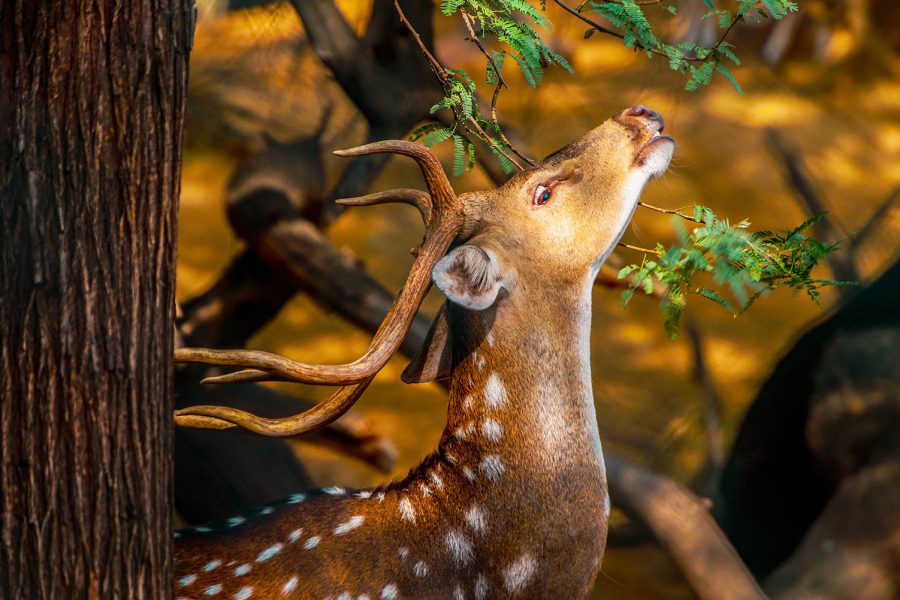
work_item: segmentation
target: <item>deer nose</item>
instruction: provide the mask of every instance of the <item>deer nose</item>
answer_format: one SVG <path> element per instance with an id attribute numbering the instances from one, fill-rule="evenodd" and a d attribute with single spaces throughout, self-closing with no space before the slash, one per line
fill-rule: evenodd
<path id="1" fill-rule="evenodd" d="M 664 119 L 659 113 L 643 105 L 637 105 L 623 111 L 622 117 L 632 117 L 647 122 L 655 122 L 658 126 L 657 132 L 662 132 L 664 128 Z"/>

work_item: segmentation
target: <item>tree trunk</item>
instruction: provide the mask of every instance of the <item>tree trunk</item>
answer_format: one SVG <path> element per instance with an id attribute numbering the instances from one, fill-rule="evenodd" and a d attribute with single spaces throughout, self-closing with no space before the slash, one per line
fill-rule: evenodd
<path id="1" fill-rule="evenodd" d="M 172 469 L 172 376 L 176 219 L 187 66 L 193 28 L 191 0 L 146 0 L 68 1 L 0 0 L 0 370 L 0 511 L 0 598 L 163 598 L 171 595 Z"/>

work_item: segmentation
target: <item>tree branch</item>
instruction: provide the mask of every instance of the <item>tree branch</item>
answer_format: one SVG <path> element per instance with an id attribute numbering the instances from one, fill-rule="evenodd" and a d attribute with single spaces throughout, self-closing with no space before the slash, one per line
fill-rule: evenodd
<path id="1" fill-rule="evenodd" d="M 709 512 L 708 503 L 671 479 L 652 473 L 630 464 L 615 456 L 606 454 L 606 462 L 610 493 L 613 503 L 632 518 L 649 528 L 662 547 L 677 565 L 701 600 L 766 600 L 765 595 Z"/>
<path id="2" fill-rule="evenodd" d="M 804 170 L 800 156 L 789 145 L 777 130 L 771 128 L 766 131 L 767 140 L 771 151 L 783 166 L 786 181 L 793 189 L 810 216 L 827 212 L 824 202 L 816 191 L 813 183 Z M 848 244 L 827 256 L 827 260 L 836 279 L 843 281 L 859 281 L 860 277 L 856 265 L 856 260 L 852 246 Z M 844 238 L 846 234 L 842 231 L 826 216 L 813 226 L 816 233 L 824 242 L 835 242 Z M 837 291 L 843 298 L 853 294 L 857 291 L 848 286 L 838 286 Z"/>

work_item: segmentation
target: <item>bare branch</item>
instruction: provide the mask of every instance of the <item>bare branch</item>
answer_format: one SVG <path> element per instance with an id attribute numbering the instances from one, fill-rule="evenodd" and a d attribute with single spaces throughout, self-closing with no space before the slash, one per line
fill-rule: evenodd
<path id="1" fill-rule="evenodd" d="M 614 503 L 633 519 L 642 523 L 650 529 L 663 548 L 678 566 L 693 589 L 701 600 L 765 600 L 766 596 L 741 560 L 737 553 L 708 511 L 709 502 L 701 499 L 673 480 L 651 473 L 611 455 L 606 455 L 606 462 L 611 497 Z"/>
<path id="2" fill-rule="evenodd" d="M 801 158 L 774 128 L 766 131 L 770 150 L 784 167 L 786 181 L 794 190 L 811 217 L 820 213 L 827 212 L 825 205 L 803 167 Z M 844 281 L 856 281 L 860 279 L 852 246 L 848 245 L 828 255 L 827 259 L 836 279 Z M 814 225 L 814 230 L 823 241 L 834 242 L 846 238 L 846 234 L 837 227 L 827 216 Z M 844 297 L 855 292 L 850 286 L 838 286 L 836 291 Z"/>

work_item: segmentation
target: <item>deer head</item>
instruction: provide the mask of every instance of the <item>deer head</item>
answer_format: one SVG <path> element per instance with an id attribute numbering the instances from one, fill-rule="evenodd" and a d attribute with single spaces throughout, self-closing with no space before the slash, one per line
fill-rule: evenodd
<path id="1" fill-rule="evenodd" d="M 501 289 L 513 296 L 518 281 L 527 280 L 534 289 L 583 283 L 594 274 L 619 239 L 630 219 L 644 184 L 664 171 L 671 159 L 674 143 L 670 137 L 661 135 L 663 120 L 659 114 L 640 106 L 624 111 L 494 190 L 463 195 L 461 199 L 465 207 L 466 223 L 461 237 L 465 244 L 454 249 L 435 266 L 433 273 L 434 281 L 453 302 L 474 310 L 482 310 L 491 305 Z"/>
<path id="2" fill-rule="evenodd" d="M 452 375 L 448 424 L 439 449 L 401 482 L 349 496 L 340 489 L 293 497 L 248 517 L 239 517 L 220 527 L 198 527 L 179 545 L 179 593 L 232 594 L 239 598 L 280 596 L 357 598 L 443 597 L 450 588 L 455 598 L 578 597 L 588 591 L 604 551 L 609 504 L 592 395 L 589 364 L 590 293 L 593 277 L 629 222 L 645 182 L 666 170 L 675 143 L 662 134 L 663 120 L 657 113 L 640 106 L 626 110 L 493 191 L 455 195 L 437 159 L 421 145 L 400 141 L 381 142 L 338 153 L 347 156 L 389 151 L 413 157 L 421 166 L 431 193 L 399 189 L 343 201 L 355 206 L 402 200 L 419 207 L 426 225 L 426 235 L 406 283 L 364 356 L 343 366 L 300 363 L 266 352 L 195 349 L 177 349 L 176 360 L 240 366 L 243 370 L 208 379 L 212 382 L 283 380 L 342 386 L 330 398 L 305 413 L 283 419 L 266 419 L 231 408 L 197 406 L 175 412 L 178 424 L 214 428 L 240 426 L 267 435 L 288 436 L 320 428 L 349 409 L 397 348 L 432 280 L 448 296 L 424 347 L 404 374 L 405 381 L 422 381 Z M 224 556 L 248 546 L 257 557 Z M 229 561 L 238 565 L 226 574 L 217 574 Z"/>

